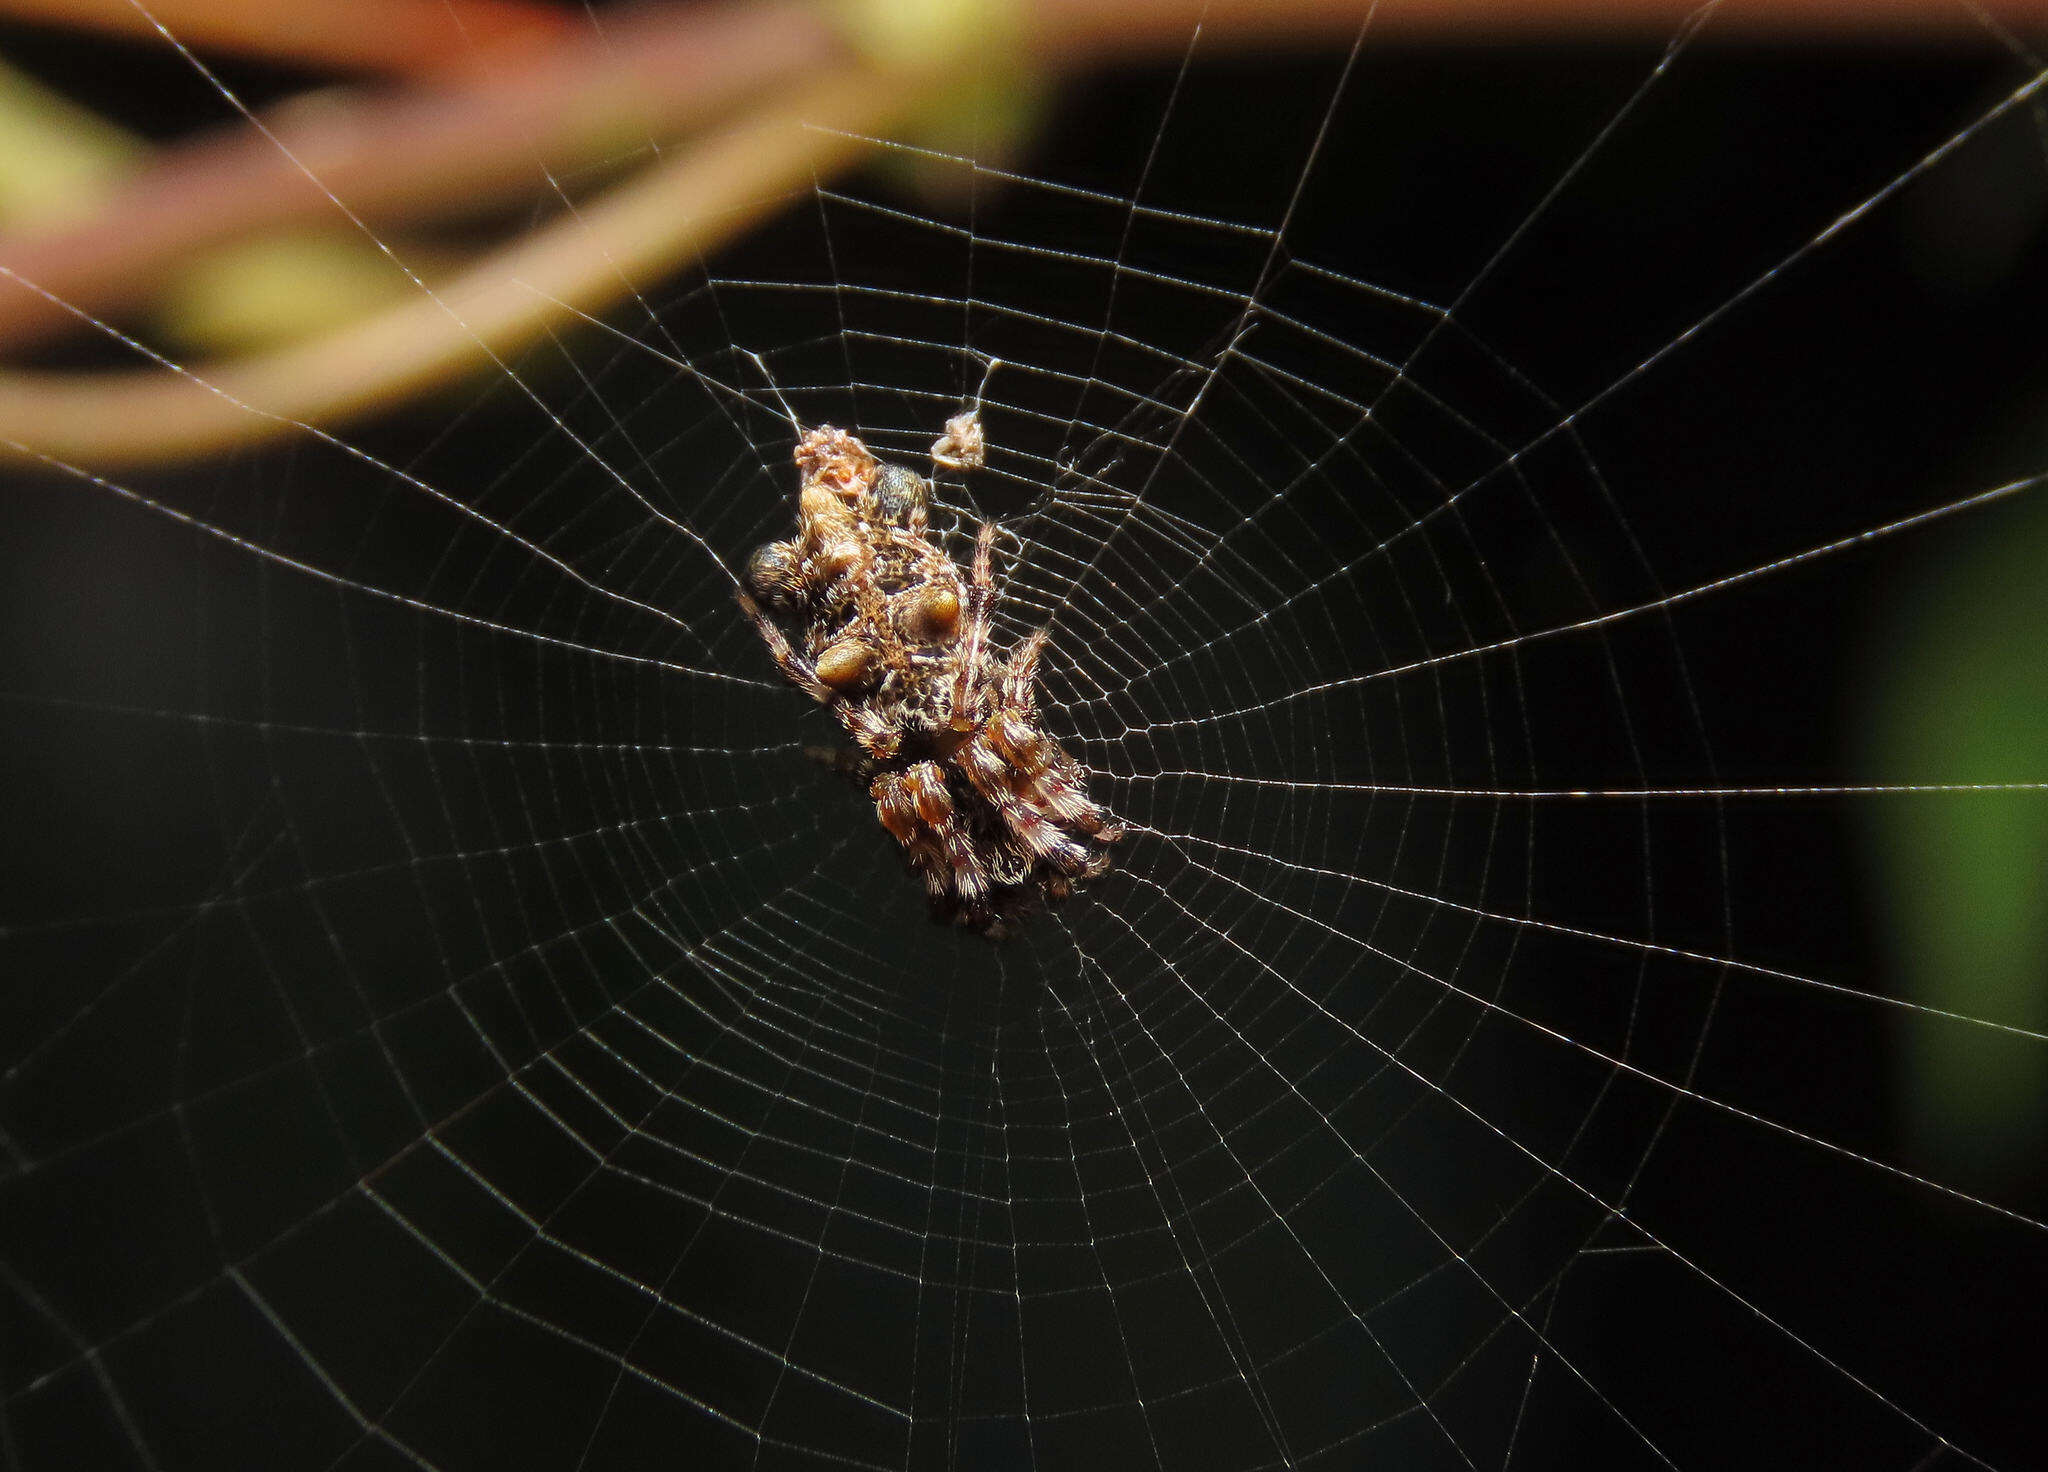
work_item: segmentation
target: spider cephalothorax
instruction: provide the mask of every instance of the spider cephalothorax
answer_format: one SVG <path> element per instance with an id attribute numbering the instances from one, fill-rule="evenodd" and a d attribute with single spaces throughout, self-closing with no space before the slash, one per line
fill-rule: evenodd
<path id="1" fill-rule="evenodd" d="M 739 602 L 787 678 L 830 709 L 857 745 L 831 762 L 865 784 L 881 820 L 926 886 L 935 917 L 999 937 L 1014 920 L 1104 871 L 1122 828 L 1087 795 L 1085 770 L 1036 724 L 1035 674 L 1048 637 L 1043 629 L 1002 652 L 991 638 L 995 528 L 981 526 L 968 577 L 928 535 L 929 487 L 915 471 L 880 463 L 854 435 L 825 425 L 802 434 L 793 455 L 800 474 L 797 535 L 754 551 Z M 942 447 L 968 440 L 951 424 Z M 978 424 L 971 445 L 979 462 Z"/>

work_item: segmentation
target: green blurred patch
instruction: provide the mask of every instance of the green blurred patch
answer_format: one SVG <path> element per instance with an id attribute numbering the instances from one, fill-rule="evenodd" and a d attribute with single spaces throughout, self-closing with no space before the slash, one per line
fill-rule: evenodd
<path id="1" fill-rule="evenodd" d="M 1051 87 L 1032 63 L 1026 40 L 1029 28 L 1017 0 L 836 0 L 840 23 L 849 40 L 878 67 L 900 71 L 902 85 L 922 88 L 920 105 L 899 135 L 907 151 L 883 150 L 879 157 L 880 173 L 936 206 L 959 207 L 969 200 L 982 169 L 1004 166 L 1022 150 L 1050 113 Z"/>
<path id="2" fill-rule="evenodd" d="M 411 288 L 403 273 L 354 228 L 334 227 L 254 236 L 199 252 L 172 276 L 153 313 L 158 327 L 177 344 L 218 353 L 251 351 L 327 332 L 406 295 Z M 148 160 L 149 146 L 140 139 L 0 61 L 0 231 L 58 230 L 88 219 Z"/>
<path id="3" fill-rule="evenodd" d="M 0 228 L 45 227 L 88 215 L 137 167 L 146 152 L 144 143 L 8 65 L 0 62 Z"/>
<path id="4" fill-rule="evenodd" d="M 1916 784 L 2048 781 L 2048 487 L 2039 487 L 1982 517 L 1982 525 L 1940 555 L 1917 585 L 1902 589 L 1887 621 L 1867 727 L 1873 780 Z M 1987 1022 L 2048 1032 L 2048 792 L 1927 793 L 1871 800 L 1866 813 L 1897 961 L 1911 1000 Z M 2038 1171 L 2048 1140 L 2048 1044 L 1961 1022 L 1914 1016 L 1901 1029 L 1902 1098 L 1909 1149 L 1923 1165 L 1944 1165 L 1943 1178 L 2003 1182 Z"/>
<path id="5" fill-rule="evenodd" d="M 157 305 L 155 316 L 161 330 L 180 343 L 216 353 L 247 351 L 294 341 L 339 328 L 386 305 L 405 299 L 416 290 L 403 272 L 358 230 L 345 228 L 278 232 L 226 244 L 198 254 L 169 282 Z M 407 249 L 404 259 L 420 270 L 419 252 Z"/>

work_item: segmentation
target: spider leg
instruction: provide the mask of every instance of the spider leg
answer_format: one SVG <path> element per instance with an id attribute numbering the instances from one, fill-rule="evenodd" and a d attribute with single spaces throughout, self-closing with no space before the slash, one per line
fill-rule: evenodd
<path id="1" fill-rule="evenodd" d="M 995 809 L 1025 855 L 1067 874 L 1085 872 L 1093 858 L 1087 847 L 1068 832 L 1032 799 L 1039 795 L 1039 786 L 1000 755 L 988 731 L 981 731 L 965 742 L 953 758 L 978 793 Z"/>
<path id="2" fill-rule="evenodd" d="M 1012 784 L 1022 800 L 1067 828 L 1111 843 L 1122 835 L 1106 810 L 1086 796 L 1086 779 L 1078 765 L 1047 735 L 1034 726 L 1036 670 L 1051 633 L 1042 628 L 1025 640 L 1011 655 L 1003 682 L 1000 711 L 987 722 L 982 733 L 998 758 L 1012 770 Z"/>
<path id="3" fill-rule="evenodd" d="M 978 529 L 973 565 L 973 580 L 976 588 L 985 591 L 993 588 L 992 560 L 996 529 L 993 523 L 985 522 Z"/>
<path id="4" fill-rule="evenodd" d="M 1039 628 L 1011 653 L 1004 680 L 1002 696 L 1005 709 L 1027 717 L 1035 710 L 1035 681 L 1038 664 L 1050 638 L 1050 629 Z"/>
<path id="5" fill-rule="evenodd" d="M 992 557 L 996 532 L 993 523 L 983 523 L 977 536 L 972 575 L 959 649 L 959 665 L 952 695 L 950 723 L 955 731 L 971 730 L 977 718 L 972 699 L 985 658 L 993 588 Z"/>
<path id="6" fill-rule="evenodd" d="M 985 927 L 994 917 L 989 903 L 991 883 L 977 848 L 952 801 L 943 773 L 935 762 L 923 760 L 899 772 L 884 772 L 876 777 L 870 789 L 881 823 L 902 846 L 911 867 L 923 880 L 933 909 L 943 917 Z"/>
<path id="7" fill-rule="evenodd" d="M 803 755 L 810 760 L 865 787 L 871 784 L 873 769 L 873 760 L 865 750 L 808 745 L 803 748 Z"/>
<path id="8" fill-rule="evenodd" d="M 885 759 L 894 754 L 900 740 L 881 717 L 861 707 L 849 705 L 838 699 L 840 693 L 821 679 L 814 665 L 798 654 L 781 631 L 752 598 L 743 591 L 736 595 L 740 606 L 785 677 L 820 703 L 831 707 L 848 731 L 868 754 Z"/>
<path id="9" fill-rule="evenodd" d="M 736 596 L 741 610 L 751 623 L 785 677 L 822 704 L 830 704 L 834 691 L 819 678 L 814 667 L 797 654 L 781 631 L 752 598 L 743 591 Z"/>

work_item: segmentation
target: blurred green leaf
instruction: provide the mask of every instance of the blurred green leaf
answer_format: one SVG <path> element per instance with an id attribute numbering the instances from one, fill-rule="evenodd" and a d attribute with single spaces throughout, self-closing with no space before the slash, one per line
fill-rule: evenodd
<path id="1" fill-rule="evenodd" d="M 2034 490 L 1986 521 L 1983 529 L 1941 558 L 1921 585 L 1902 591 L 1883 650 L 1870 731 L 1873 768 L 1884 780 L 1917 783 L 2009 783 L 2048 780 L 2048 490 Z M 1913 1000 L 1974 1019 L 2048 1032 L 2048 792 L 1917 794 L 1872 805 L 1874 847 L 1900 967 Z M 2048 1140 L 2048 1051 L 2037 1042 L 1938 1019 L 1914 1019 L 1904 1026 L 1902 1092 L 1910 1147 L 1923 1162 L 1944 1161 L 2000 1180 L 2037 1169 Z"/>
<path id="2" fill-rule="evenodd" d="M 49 226 L 91 213 L 140 162 L 146 151 L 143 142 L 8 65 L 0 62 L 0 227 L 12 229 Z"/>
<path id="3" fill-rule="evenodd" d="M 165 288 L 156 313 L 164 330 L 181 342 L 216 353 L 249 351 L 309 337 L 340 327 L 418 291 L 404 273 L 360 233 L 347 229 L 282 232 L 216 247 L 193 258 Z M 404 258 L 418 270 L 421 253 L 408 246 Z"/>

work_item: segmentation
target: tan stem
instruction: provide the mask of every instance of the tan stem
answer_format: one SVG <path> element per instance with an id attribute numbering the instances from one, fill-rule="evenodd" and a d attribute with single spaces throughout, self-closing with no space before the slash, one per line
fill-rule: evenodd
<path id="1" fill-rule="evenodd" d="M 885 85 L 871 72 L 847 72 L 715 134 L 508 248 L 452 282 L 333 334 L 282 350 L 208 367 L 192 376 L 155 367 L 110 373 L 0 373 L 0 439 L 35 457 L 96 468 L 201 456 L 262 440 L 307 424 L 328 425 L 465 374 L 485 371 L 573 311 L 595 312 L 730 239 L 779 206 L 789 192 L 835 172 L 863 150 L 859 136 L 888 128 L 905 89 Z"/>
<path id="2" fill-rule="evenodd" d="M 572 173 L 680 133 L 762 88 L 796 83 L 844 56 L 826 9 L 807 0 L 762 0 L 719 5 L 659 5 L 605 16 L 601 29 L 519 63 L 485 54 L 462 83 L 396 93 L 325 93 L 287 104 L 266 121 L 275 140 L 244 128 L 173 147 L 90 221 L 0 241 L 0 261 L 64 301 L 103 316 L 149 298 L 192 251 L 259 230 L 334 219 L 333 205 L 294 160 L 363 218 L 388 226 L 531 192 L 546 171 Z M 1180 52 L 1198 23 L 1212 53 L 1242 47 L 1323 45 L 1349 37 L 1368 19 L 1373 36 L 1488 41 L 1540 33 L 1582 35 L 1671 31 L 1698 10 L 1693 0 L 1274 0 L 1017 0 L 1024 42 L 1043 64 L 1069 68 Z M 1987 16 L 2027 30 L 2048 22 L 2048 0 L 1986 0 L 1981 10 L 1948 0 L 1726 0 L 1710 16 L 1716 36 L 1793 31 L 1906 36 L 1966 32 Z M 0 291 L 0 345 L 18 344 L 64 326 L 66 319 L 33 293 Z M 136 14 L 124 0 L 0 0 L 50 10 L 69 4 Z"/>
<path id="3" fill-rule="evenodd" d="M 61 25 L 143 40 L 160 39 L 159 25 L 195 49 L 262 57 L 311 67 L 413 74 L 466 65 L 479 51 L 509 46 L 545 44 L 564 35 L 575 21 L 574 14 L 528 0 L 245 0 L 146 0 L 146 10 L 127 0 L 0 0 L 0 15 L 41 24 Z"/>
<path id="4" fill-rule="evenodd" d="M 557 53 L 479 72 L 461 84 L 378 98 L 364 95 L 287 104 L 266 137 L 252 130 L 176 150 L 96 219 L 72 230 L 1 242 L 0 342 L 146 297 L 196 246 L 296 219 L 334 219 L 336 199 L 378 226 L 530 185 L 544 170 L 637 149 L 771 88 L 763 109 L 491 257 L 439 291 L 292 348 L 205 367 L 205 384 L 158 367 L 114 374 L 0 374 L 0 435 L 35 453 L 95 466 L 196 456 L 278 434 L 296 422 L 330 424 L 489 365 L 561 319 L 553 299 L 597 312 L 642 283 L 728 241 L 792 192 L 843 167 L 862 147 L 840 133 L 882 135 L 897 124 L 920 93 L 914 72 L 853 66 L 825 11 L 799 0 L 708 7 L 660 6 L 606 20 L 603 31 Z M 1533 32 L 1670 31 L 1698 12 L 1692 0 L 1259 0 L 1018 0 L 1023 44 L 1045 64 L 1071 66 L 1180 51 L 1199 22 L 1206 47 L 1319 44 L 1354 34 L 1369 13 L 1371 34 L 1494 39 Z M 2048 17 L 2048 0 L 1985 0 L 1981 9 L 1928 0 L 1727 0 L 1711 12 L 1715 35 L 1793 30 L 1918 35 L 1981 29 L 1985 16 L 2028 27 Z"/>
<path id="5" fill-rule="evenodd" d="M 469 211 L 539 188 L 550 173 L 569 178 L 599 162 L 630 158 L 767 88 L 828 67 L 843 50 L 812 4 L 773 0 L 767 4 L 703 6 L 608 18 L 603 30 L 542 59 L 483 69 L 461 85 L 379 92 L 322 93 L 290 101 L 264 119 L 269 136 L 246 126 L 166 149 L 148 171 L 110 197 L 93 218 L 0 241 L 0 263 L 48 294 L 0 288 L 0 343 L 13 345 L 76 324 L 49 297 L 103 317 L 153 296 L 177 265 L 201 249 L 275 227 L 336 222 L 336 201 L 380 228 L 411 219 Z"/>

